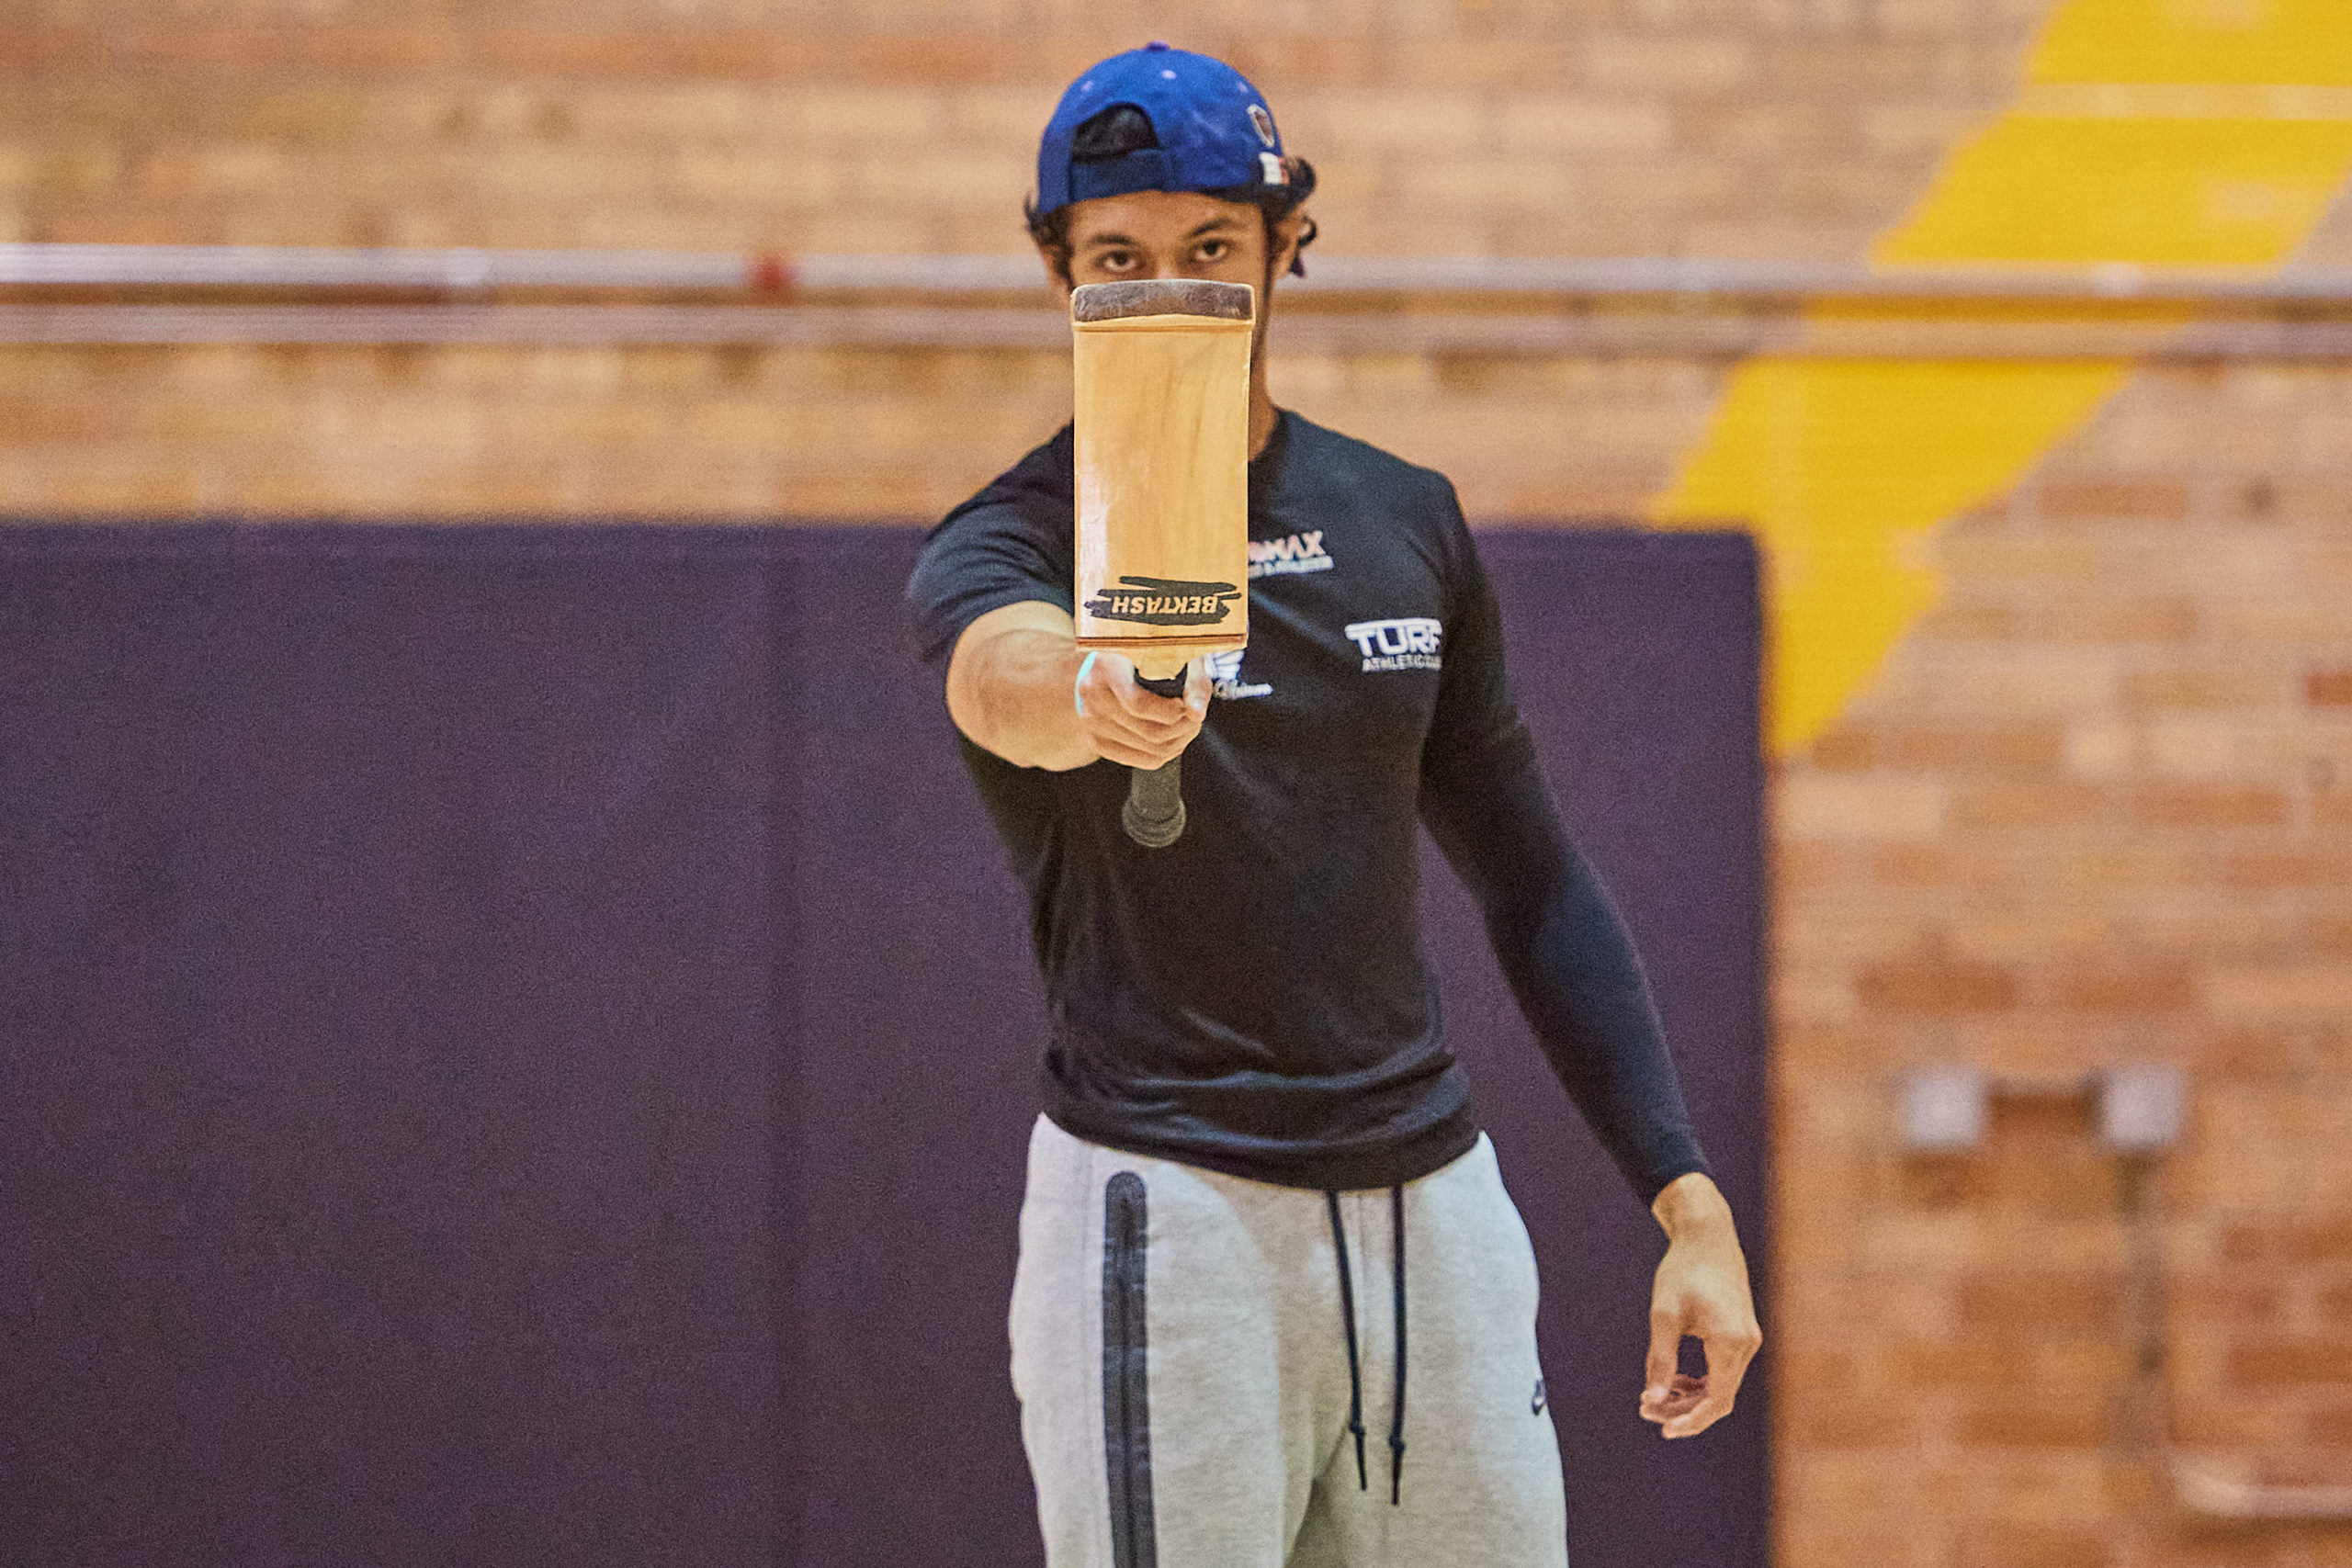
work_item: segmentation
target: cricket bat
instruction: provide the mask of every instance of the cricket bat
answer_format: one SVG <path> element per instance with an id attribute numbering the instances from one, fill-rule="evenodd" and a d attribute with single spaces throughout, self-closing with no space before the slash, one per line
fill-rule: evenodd
<path id="1" fill-rule="evenodd" d="M 1135 662 L 1138 682 L 1162 694 L 1181 695 L 1191 660 L 1242 649 L 1248 640 L 1248 411 L 1255 291 L 1250 286 L 1193 279 L 1157 279 L 1080 286 L 1071 294 L 1075 394 L 1075 623 L 1079 647 L 1121 652 Z M 1135 770 L 1121 822 L 1132 840 L 1151 848 L 1173 843 L 1185 829 L 1179 760 L 1157 770 Z"/>

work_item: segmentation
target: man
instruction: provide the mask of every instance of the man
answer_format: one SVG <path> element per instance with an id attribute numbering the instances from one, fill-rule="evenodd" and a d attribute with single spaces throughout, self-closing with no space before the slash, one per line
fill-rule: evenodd
<path id="1" fill-rule="evenodd" d="M 1497 611 L 1450 485 L 1441 477 L 1275 409 L 1267 392 L 1262 328 L 1277 275 L 1298 267 L 1312 169 L 1286 154 L 1262 97 L 1222 62 L 1156 44 L 1097 64 L 1066 93 L 1044 135 L 1030 230 L 1058 285 L 1176 276 L 1255 284 L 1261 326 L 1250 381 L 1251 641 L 1243 656 L 1193 665 L 1182 698 L 1140 690 L 1127 660 L 1073 644 L 1072 444 L 1067 428 L 953 513 L 931 535 L 909 591 L 973 775 L 1026 887 L 1052 1014 L 1011 1314 L 1013 1377 L 1052 1568 L 1565 1564 L 1563 1477 L 1535 1356 L 1533 1258 L 1440 1030 L 1415 931 L 1416 825 L 1424 821 L 1480 900 L 1502 965 L 1562 1080 L 1669 1238 L 1657 1279 L 1642 1414 L 1679 1438 L 1723 1416 L 1760 1340 L 1733 1220 L 1693 1138 L 1637 960 L 1608 897 L 1566 837 L 1504 682 Z M 1171 848 L 1139 848 L 1118 825 L 1129 773 L 1183 753 L 1190 829 Z M 1686 1332 L 1705 1341 L 1707 1376 L 1678 1375 L 1674 1352 Z"/>

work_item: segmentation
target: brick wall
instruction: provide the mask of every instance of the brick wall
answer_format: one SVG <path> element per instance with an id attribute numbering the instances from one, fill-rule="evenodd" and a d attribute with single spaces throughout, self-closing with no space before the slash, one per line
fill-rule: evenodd
<path id="1" fill-rule="evenodd" d="M 1295 147 L 1321 162 L 1333 245 L 1373 252 L 1852 254 L 1914 196 L 1954 134 L 2005 96 L 2044 0 L 1777 0 L 1769 4 L 1596 0 L 1317 5 L 1250 0 L 1193 7 L 1180 27 L 1163 6 L 1026 0 L 1021 5 L 501 5 L 459 24 L 443 4 L 190 4 L 100 8 L 74 0 L 12 4 L 0 109 L 0 239 L 425 244 L 607 244 L 803 250 L 1012 249 L 1037 129 L 1059 88 L 1088 62 L 1159 31 L 1235 60 L 1269 93 Z"/>
<path id="2" fill-rule="evenodd" d="M 2031 1089 L 2128 1060 L 2179 1064 L 2192 1082 L 2188 1142 L 2154 1168 L 2145 1199 L 2164 1264 L 2158 1316 L 2172 1442 L 2226 1480 L 2352 1481 L 2352 1365 L 2340 1342 L 2352 1269 L 2352 378 L 2322 369 L 2151 370 L 2011 496 L 1947 529 L 1935 546 L 1947 592 L 1838 726 L 1781 772 L 1777 868 L 1779 1340 L 1785 1560 L 1792 1563 L 2119 1564 L 2352 1562 L 2352 1535 L 2305 1527 L 2200 1525 L 2180 1510 L 2132 1438 L 2134 1240 L 2128 1170 L 2096 1145 L 2085 1101 L 2051 1092 L 1998 1102 L 1986 1145 L 1967 1156 L 1907 1156 L 1898 1147 L 1889 1075 L 1930 1061 L 1968 1061 Z"/>
<path id="3" fill-rule="evenodd" d="M 17 1 L 0 35 L 0 241 L 648 247 L 799 251 L 1015 251 L 1036 130 L 1063 84 L 1089 61 L 1160 31 L 1239 62 L 1270 94 L 1291 144 L 1318 163 L 1327 252 L 1853 256 L 1914 197 L 1952 135 L 2003 101 L 2044 0 L 1473 3 L 1303 4 L 1231 0 L 1171 25 L 1164 8 L 1117 4 L 503 6 L 460 26 L 442 5 L 186 4 L 99 10 L 77 0 Z M 935 515 L 1066 416 L 1065 376 L 1050 356 L 638 351 L 314 350 L 53 351 L 0 347 L 0 507 L 17 512 L 175 511 Z M 1283 368 L 1297 406 L 1456 471 L 1474 511 L 1529 517 L 1634 508 L 1664 483 L 1713 398 L 1704 369 L 1370 359 Z"/>
<path id="4" fill-rule="evenodd" d="M 1923 1060 L 1962 1060 L 2049 1085 L 2117 1060 L 2177 1061 L 2194 1074 L 2189 1140 L 2147 1183 L 2168 1287 L 2160 1319 L 2172 1437 L 2224 1475 L 2352 1481 L 2352 373 L 2311 367 L 2152 369 L 2008 495 L 1935 539 L 1945 595 L 1835 728 L 1777 780 L 1778 1272 L 1770 1287 L 1784 1563 L 1997 1568 L 2352 1562 L 2352 1532 L 2197 1523 L 2182 1515 L 2132 1447 L 2133 1235 L 2125 1173 L 2095 1148 L 2081 1103 L 2053 1095 L 2004 1100 L 1980 1153 L 1923 1161 L 1896 1150 L 1889 1075 Z M 1318 206 L 1329 251 L 1854 257 L 1914 199 L 1952 140 L 2006 101 L 2046 0 L 1495 0 L 1201 4 L 1187 27 L 1109 2 L 506 5 L 459 26 L 443 5 L 0 5 L 0 239 L 895 250 L 1011 250 L 1035 126 L 1071 71 L 1157 31 L 1243 62 L 1327 180 Z M 0 510 L 18 513 L 925 517 L 960 497 L 1064 417 L 1068 367 L 1057 355 L 781 350 L 0 349 Z M 1639 511 L 1703 431 L 1723 372 L 1704 362 L 1361 355 L 1278 357 L 1277 393 L 1293 407 L 1453 472 L 1475 516 L 1521 521 Z M 2352 263 L 2352 213 L 2339 211 L 2310 254 Z"/>

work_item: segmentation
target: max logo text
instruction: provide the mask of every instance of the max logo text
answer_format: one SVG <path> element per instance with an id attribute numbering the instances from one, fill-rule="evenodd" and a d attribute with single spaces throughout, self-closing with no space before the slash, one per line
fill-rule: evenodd
<path id="1" fill-rule="evenodd" d="M 1118 588 L 1104 588 L 1082 605 L 1088 613 L 1101 619 L 1169 626 L 1216 626 L 1229 615 L 1233 602 L 1240 597 L 1240 590 L 1230 582 L 1170 580 L 1129 575 L 1121 577 Z"/>
<path id="2" fill-rule="evenodd" d="M 1253 580 L 1269 575 L 1314 572 L 1331 570 L 1336 563 L 1323 544 L 1324 530 L 1292 534 L 1282 539 L 1250 540 L 1248 544 L 1248 575 Z"/>

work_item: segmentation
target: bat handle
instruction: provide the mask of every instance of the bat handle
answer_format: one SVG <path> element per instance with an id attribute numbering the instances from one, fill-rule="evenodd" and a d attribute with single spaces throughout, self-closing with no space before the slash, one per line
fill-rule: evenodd
<path id="1" fill-rule="evenodd" d="M 1122 825 L 1130 839 L 1145 848 L 1165 848 L 1179 840 L 1186 828 L 1186 813 L 1181 792 L 1181 756 L 1155 769 L 1132 768 L 1128 797 L 1121 814 Z M 1136 674 L 1136 683 L 1159 695 L 1182 697 L 1184 690 L 1185 672 L 1180 670 L 1174 676 L 1156 681 Z"/>

